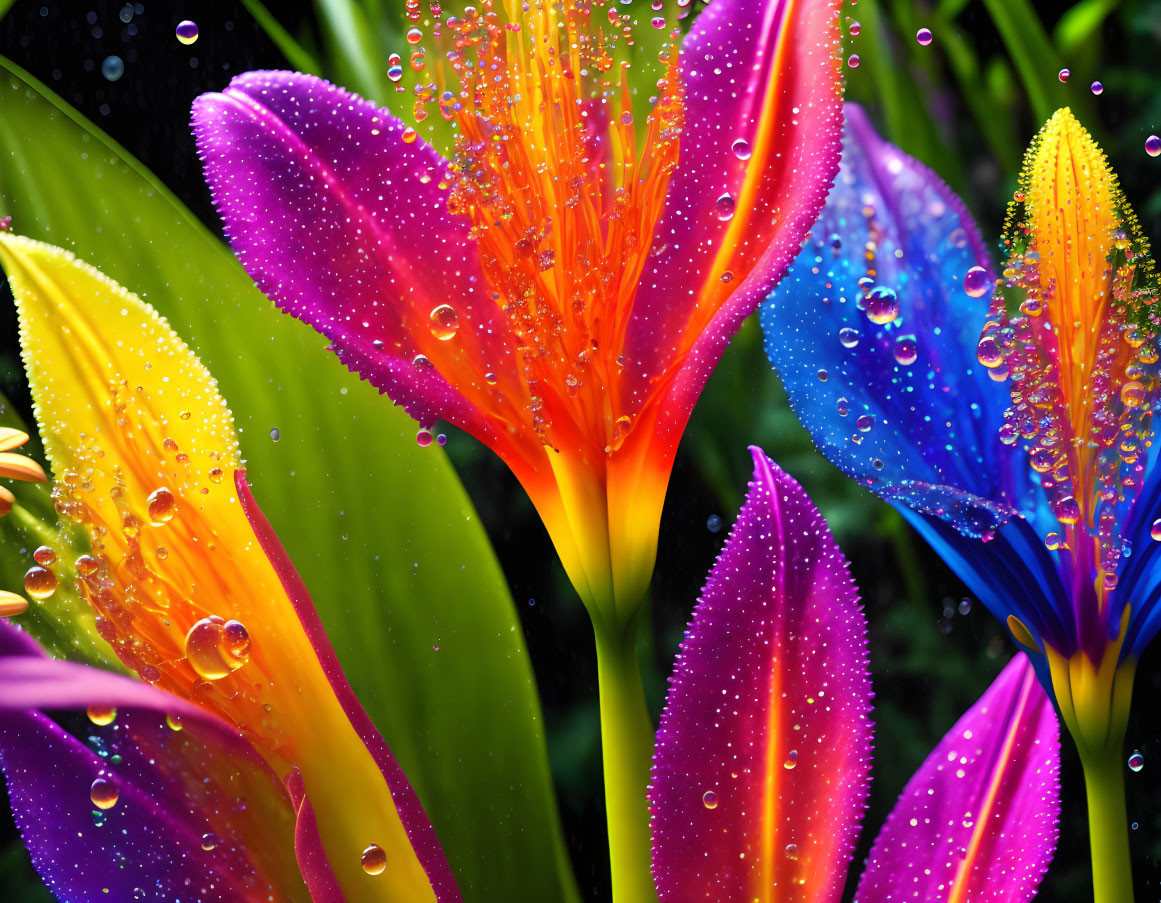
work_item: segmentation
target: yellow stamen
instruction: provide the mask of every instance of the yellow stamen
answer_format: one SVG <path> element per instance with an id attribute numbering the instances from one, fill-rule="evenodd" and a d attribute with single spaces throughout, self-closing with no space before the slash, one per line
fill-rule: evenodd
<path id="1" fill-rule="evenodd" d="M 28 608 L 28 601 L 23 597 L 17 594 L 5 591 L 0 591 L 0 617 L 9 617 L 19 615 L 25 612 Z"/>

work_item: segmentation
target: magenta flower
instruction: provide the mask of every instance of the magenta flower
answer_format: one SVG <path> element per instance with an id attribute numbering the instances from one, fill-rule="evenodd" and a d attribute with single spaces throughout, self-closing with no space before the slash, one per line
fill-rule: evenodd
<path id="1" fill-rule="evenodd" d="M 713 900 L 723 903 L 826 903 L 840 898 L 869 782 L 871 731 L 865 621 L 847 567 L 822 518 L 800 487 L 755 448 L 755 476 L 739 519 L 711 573 L 681 648 L 657 740 L 650 797 L 653 817 L 653 871 L 662 903 Z M 1032 898 L 1055 849 L 1059 803 L 1057 718 L 1026 657 L 1020 654 L 942 740 L 908 784 L 876 840 L 856 896 L 858 903 L 1022 901 Z"/>

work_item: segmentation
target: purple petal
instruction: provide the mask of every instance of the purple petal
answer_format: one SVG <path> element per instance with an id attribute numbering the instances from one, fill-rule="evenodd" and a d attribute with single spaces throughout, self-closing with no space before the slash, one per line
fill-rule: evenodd
<path id="1" fill-rule="evenodd" d="M 626 370 L 632 396 L 642 400 L 656 395 L 658 379 L 665 393 L 660 429 L 679 435 L 705 382 L 732 335 L 774 285 L 797 254 L 824 201 L 839 161 L 842 117 L 838 4 L 829 0 L 714 0 L 695 22 L 682 47 L 686 108 L 679 163 L 669 187 L 664 213 L 654 235 L 652 261 L 642 276 L 626 341 Z M 727 216 L 718 201 L 727 196 L 734 212 Z M 669 368 L 680 355 L 687 355 L 676 374 Z"/>
<path id="2" fill-rule="evenodd" d="M 822 517 L 798 485 L 754 447 L 755 475 L 739 518 L 710 575 L 681 647 L 657 738 L 650 795 L 653 833 L 653 872 L 662 901 L 727 900 L 766 901 L 800 899 L 820 903 L 839 899 L 864 804 L 870 763 L 870 689 L 865 621 L 845 562 Z"/>
<path id="3" fill-rule="evenodd" d="M 1026 657 L 1021 653 L 1010 663 L 977 703 L 954 725 L 907 784 L 874 844 L 856 895 L 856 903 L 902 903 L 906 901 L 956 900 L 974 903 L 1015 903 L 1032 899 L 1055 851 L 1060 810 L 1059 787 L 1059 734 L 1057 716 Z"/>
<path id="4" fill-rule="evenodd" d="M 70 902 L 171 899 L 217 901 L 310 900 L 294 859 L 294 814 L 284 788 L 263 760 L 224 722 L 185 701 L 136 681 L 86 666 L 49 660 L 15 638 L 16 629 L 0 621 L 0 757 L 17 825 L 39 873 L 57 896 Z M 93 703 L 118 708 L 114 723 L 103 727 L 73 716 L 62 723 L 76 726 L 76 737 L 37 709 L 72 709 Z M 116 803 L 106 810 L 95 808 L 89 794 L 96 779 L 110 781 L 117 789 Z M 173 730 L 166 718 L 180 718 L 180 731 Z"/>
<path id="5" fill-rule="evenodd" d="M 413 788 L 382 737 L 359 702 L 343 672 L 305 585 L 250 491 L 244 471 L 235 471 L 235 484 L 242 508 L 264 553 L 275 570 L 342 709 L 380 770 L 414 853 L 430 883 L 438 903 L 459 903 L 461 896 L 447 860 L 433 828 Z M 314 855 L 319 839 L 311 807 L 304 803 L 309 823 L 300 826 L 296 840 L 300 864 Z M 304 793 L 300 777 L 296 776 L 291 783 L 291 792 L 297 808 Z M 306 870 L 308 882 L 313 880 L 311 870 Z M 387 850 L 389 858 L 394 857 L 395 850 Z M 333 805 L 341 805 L 343 801 L 329 801 Z M 326 856 L 318 846 L 317 853 Z"/>
<path id="6" fill-rule="evenodd" d="M 262 290 L 284 310 L 328 336 L 342 361 L 406 408 L 422 424 L 442 416 L 481 437 L 487 432 L 479 412 L 445 380 L 459 377 L 457 361 L 487 361 L 486 368 L 503 375 L 512 362 L 503 340 L 506 332 L 482 276 L 466 218 L 453 218 L 447 211 L 446 190 L 439 187 L 449 164 L 421 140 L 404 141 L 404 124 L 388 112 L 316 77 L 288 72 L 250 72 L 234 79 L 224 92 L 201 95 L 193 105 L 193 125 L 206 176 L 237 256 Z M 432 334 L 431 311 L 450 301 L 460 324 L 454 342 L 441 341 Z M 484 390 L 482 369 L 474 375 Z"/>

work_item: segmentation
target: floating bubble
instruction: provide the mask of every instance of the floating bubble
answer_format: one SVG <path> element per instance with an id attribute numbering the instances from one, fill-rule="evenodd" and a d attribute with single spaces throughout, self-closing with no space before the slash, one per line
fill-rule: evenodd
<path id="1" fill-rule="evenodd" d="M 115 781 L 104 777 L 98 777 L 92 782 L 90 790 L 90 797 L 92 804 L 100 810 L 108 810 L 115 806 L 119 799 L 119 788 Z"/>
<path id="2" fill-rule="evenodd" d="M 977 358 L 980 364 L 989 369 L 999 368 L 1004 362 L 1004 355 L 1000 345 L 993 335 L 987 333 L 979 341 L 977 348 Z"/>
<path id="3" fill-rule="evenodd" d="M 91 704 L 86 709 L 86 713 L 89 719 L 94 725 L 101 726 L 106 726 L 112 723 L 116 717 L 117 711 L 116 707 L 97 704 Z"/>
<path id="4" fill-rule="evenodd" d="M 1066 68 L 1060 70 L 1058 74 L 1058 78 L 1061 83 L 1067 83 L 1069 79 L 1070 75 L 1070 70 Z"/>
<path id="5" fill-rule="evenodd" d="M 1150 135 L 1145 142 L 1145 149 L 1147 154 L 1152 157 L 1156 157 L 1161 155 L 1161 137 L 1154 135 Z"/>
<path id="6" fill-rule="evenodd" d="M 717 218 L 722 221 L 728 221 L 734 216 L 736 205 L 734 197 L 728 193 L 723 193 L 716 201 L 714 207 Z"/>
<path id="7" fill-rule="evenodd" d="M 410 27 L 406 33 L 406 42 L 414 46 L 419 44 L 423 37 L 422 30 L 416 27 Z"/>
<path id="8" fill-rule="evenodd" d="M 972 609 L 972 603 L 970 599 L 966 597 L 962 599 L 958 605 L 958 611 L 960 615 L 968 615 Z"/>
<path id="9" fill-rule="evenodd" d="M 114 82 L 120 79 L 124 73 L 124 63 L 120 56 L 114 55 L 109 55 L 101 62 L 101 73 L 109 82 Z"/>
<path id="10" fill-rule="evenodd" d="M 425 427 L 421 427 L 417 432 L 416 437 L 416 444 L 420 447 L 426 448 L 431 445 L 433 437 L 431 430 Z"/>
<path id="11" fill-rule="evenodd" d="M 362 867 L 365 873 L 372 876 L 376 876 L 381 874 L 385 871 L 387 864 L 387 856 L 383 848 L 376 844 L 372 843 L 363 850 L 361 856 L 361 861 Z"/>
<path id="12" fill-rule="evenodd" d="M 926 27 L 922 27 L 917 31 L 916 38 L 917 43 L 923 46 L 928 46 L 932 41 L 933 36 L 931 30 Z"/>
<path id="13" fill-rule="evenodd" d="M 899 338 L 896 343 L 894 351 L 894 357 L 898 364 L 905 366 L 909 366 L 917 361 L 917 338 L 913 335 L 907 335 Z"/>
<path id="14" fill-rule="evenodd" d="M 857 346 L 860 339 L 860 335 L 858 331 L 849 327 L 845 327 L 840 329 L 838 334 L 840 343 L 846 348 L 853 348 Z"/>
<path id="15" fill-rule="evenodd" d="M 211 616 L 200 620 L 191 627 L 185 639 L 185 653 L 187 659 L 198 675 L 207 680 L 218 680 L 241 668 L 248 659 L 251 643 L 248 632 L 242 623 L 235 620 L 227 621 L 218 616 Z"/>
<path id="16" fill-rule="evenodd" d="M 1091 90 L 1094 95 L 1101 95 L 1103 92 L 1103 84 L 1099 81 L 1093 81 L 1091 85 Z"/>
<path id="17" fill-rule="evenodd" d="M 733 154 L 740 160 L 746 160 L 750 159 L 752 152 L 750 143 L 745 138 L 739 138 L 733 142 L 731 147 Z"/>
<path id="18" fill-rule="evenodd" d="M 197 41 L 199 34 L 199 29 L 196 23 L 190 20 L 184 20 L 179 22 L 175 29 L 175 35 L 178 41 L 184 45 L 191 45 Z"/>
<path id="19" fill-rule="evenodd" d="M 971 297 L 976 298 L 982 297 L 987 292 L 989 283 L 987 271 L 983 268 L 978 266 L 974 266 L 968 270 L 964 277 L 963 282 L 964 291 Z"/>
<path id="20" fill-rule="evenodd" d="M 200 843 L 201 849 L 208 852 L 214 850 L 220 842 L 218 837 L 210 831 L 202 835 Z"/>
<path id="21" fill-rule="evenodd" d="M 1129 769 L 1134 772 L 1139 772 L 1143 769 L 1145 760 L 1142 754 L 1138 751 L 1134 751 L 1129 757 L 1127 763 Z"/>
<path id="22" fill-rule="evenodd" d="M 719 802 L 718 795 L 715 790 L 706 790 L 702 796 L 702 801 L 705 808 L 711 810 L 716 808 Z"/>
<path id="23" fill-rule="evenodd" d="M 798 846 L 794 843 L 790 843 L 785 846 L 785 854 L 788 860 L 798 860 Z"/>
<path id="24" fill-rule="evenodd" d="M 718 533 L 722 529 L 723 521 L 721 517 L 715 514 L 707 517 L 706 526 L 711 533 Z"/>

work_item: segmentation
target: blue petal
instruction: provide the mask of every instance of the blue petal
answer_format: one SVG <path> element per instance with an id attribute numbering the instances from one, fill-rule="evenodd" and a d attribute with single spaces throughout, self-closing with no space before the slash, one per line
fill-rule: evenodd
<path id="1" fill-rule="evenodd" d="M 986 251 L 963 204 L 931 171 L 876 136 L 859 107 L 848 103 L 841 170 L 810 240 L 761 312 L 767 353 L 787 389 L 791 403 L 818 446 L 834 464 L 886 499 L 945 519 L 972 536 L 986 535 L 1016 511 L 1032 507 L 1027 464 L 998 438 L 1008 391 L 989 377 L 976 358 L 976 345 L 988 311 L 989 296 L 973 298 L 964 293 L 963 280 L 970 267 L 981 266 L 992 276 Z M 899 318 L 881 326 L 872 321 L 860 282 L 871 269 L 874 285 L 897 293 Z"/>
<path id="2" fill-rule="evenodd" d="M 1161 473 L 1156 441 L 1147 461 L 1145 482 L 1131 509 L 1123 534 L 1129 553 L 1120 567 L 1118 587 L 1110 594 L 1110 633 L 1115 636 L 1123 605 L 1131 605 L 1130 620 L 1121 656 L 1139 656 L 1161 629 L 1161 543 L 1151 537 L 1153 522 L 1161 517 Z"/>
<path id="3" fill-rule="evenodd" d="M 1071 654 L 1076 644 L 1074 626 L 1069 622 L 1071 609 L 1067 584 L 1059 570 L 1056 557 L 1046 549 L 1035 526 L 1017 515 L 996 530 L 993 538 L 986 542 L 963 534 L 938 517 L 918 513 L 902 505 L 895 506 L 997 619 L 1004 623 L 1010 614 L 1019 619 L 1034 637 L 1066 655 Z M 1030 655 L 1034 661 L 1042 656 Z"/>

